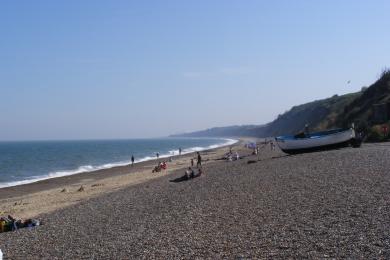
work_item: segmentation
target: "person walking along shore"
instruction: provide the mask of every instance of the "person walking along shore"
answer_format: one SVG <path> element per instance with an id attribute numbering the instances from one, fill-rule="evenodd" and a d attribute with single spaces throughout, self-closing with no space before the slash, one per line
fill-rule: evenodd
<path id="1" fill-rule="evenodd" d="M 197 152 L 197 167 L 200 167 L 202 163 L 202 159 L 200 154 L 201 153 Z"/>

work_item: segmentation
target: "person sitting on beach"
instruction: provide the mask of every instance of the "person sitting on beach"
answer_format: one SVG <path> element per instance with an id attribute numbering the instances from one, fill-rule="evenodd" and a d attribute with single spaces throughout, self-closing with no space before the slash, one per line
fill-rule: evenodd
<path id="1" fill-rule="evenodd" d="M 152 171 L 152 173 L 156 172 L 160 172 L 162 168 L 162 164 L 160 161 L 157 166 L 156 165 Z"/>
<path id="2" fill-rule="evenodd" d="M 152 173 L 158 172 L 162 171 L 161 170 L 160 166 L 155 166 L 153 170 L 152 169 Z"/>
<path id="3" fill-rule="evenodd" d="M 194 172 L 191 167 L 187 167 L 189 168 L 185 171 L 185 177 L 187 180 L 194 177 Z"/>
<path id="4" fill-rule="evenodd" d="M 168 169 L 167 168 L 167 163 L 165 161 L 161 164 L 161 168 L 164 170 Z"/>
<path id="5" fill-rule="evenodd" d="M 201 176 L 203 172 L 202 168 L 200 168 L 198 169 L 198 173 L 197 177 L 200 177 Z"/>
<path id="6" fill-rule="evenodd" d="M 185 171 L 184 175 L 175 179 L 171 180 L 170 181 L 170 182 L 174 182 L 176 183 L 184 181 L 187 181 L 193 178 L 200 176 L 201 172 L 201 168 L 199 168 L 199 174 L 197 175 L 196 176 L 194 170 L 190 167 L 188 167 Z"/>
<path id="7" fill-rule="evenodd" d="M 184 175 L 175 179 L 171 180 L 170 181 L 170 182 L 174 182 L 176 183 L 184 181 L 187 181 L 201 176 L 204 172 L 202 168 L 203 167 L 199 167 L 196 175 L 195 172 L 192 168 L 193 167 L 188 167 L 185 171 Z"/>
<path id="8" fill-rule="evenodd" d="M 0 233 L 2 232 L 13 231 L 22 228 L 29 227 L 33 227 L 38 226 L 42 223 L 38 220 L 34 219 L 27 219 L 23 221 L 15 218 L 10 215 L 7 216 L 9 217 L 0 217 Z"/>

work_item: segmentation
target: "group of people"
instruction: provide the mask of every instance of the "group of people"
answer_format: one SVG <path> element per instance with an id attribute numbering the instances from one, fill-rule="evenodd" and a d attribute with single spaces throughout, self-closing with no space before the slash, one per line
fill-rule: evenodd
<path id="1" fill-rule="evenodd" d="M 0 233 L 3 232 L 13 231 L 22 228 L 39 226 L 41 224 L 39 220 L 33 219 L 27 219 L 23 221 L 24 220 L 17 219 L 13 217 L 10 215 L 6 216 L 8 217 L 0 217 Z"/>
<path id="2" fill-rule="evenodd" d="M 164 160 L 163 162 L 159 162 L 157 166 L 156 165 L 152 171 L 153 173 L 156 172 L 161 172 L 161 170 L 166 170 L 167 168 L 167 164 Z"/>
<path id="3" fill-rule="evenodd" d="M 194 165 L 194 158 L 191 158 L 191 166 L 186 169 L 184 176 L 179 179 L 188 180 L 190 180 L 189 179 L 201 176 L 202 172 L 203 174 L 202 165 L 202 158 L 199 151 L 198 153 L 197 151 L 197 165 L 196 165 L 198 173 L 196 175 L 194 169 L 193 170 Z"/>
<path id="4" fill-rule="evenodd" d="M 260 151 L 260 148 L 258 144 L 256 143 L 250 143 L 245 145 L 245 147 L 249 149 L 252 149 L 252 155 L 258 155 Z M 270 148 L 271 152 L 272 151 L 276 150 L 276 145 L 274 141 L 269 141 L 265 140 L 262 144 L 263 144 L 262 148 L 265 147 L 269 142 Z"/>
<path id="5" fill-rule="evenodd" d="M 197 156 L 196 158 L 197 162 L 198 174 L 195 174 L 193 169 L 191 167 L 194 167 L 194 158 L 191 158 L 191 166 L 186 170 L 186 174 L 185 175 L 187 179 L 193 178 L 201 175 L 202 173 L 202 168 L 201 170 L 202 162 L 202 158 L 199 152 L 197 152 Z M 158 165 L 153 168 L 152 173 L 159 172 L 163 171 L 161 170 L 166 170 L 168 166 L 166 161 L 159 161 Z M 132 155 L 131 158 L 131 166 L 133 166 L 135 161 L 134 155 Z M 179 155 L 181 155 L 182 151 L 181 147 L 180 149 L 179 147 Z M 159 158 L 159 154 L 157 151 L 156 156 L 158 158 Z M 169 161 L 172 161 L 172 158 L 169 158 Z M 238 153 L 236 156 L 237 156 L 238 159 Z"/>
<path id="6" fill-rule="evenodd" d="M 236 152 L 232 152 L 231 150 L 226 154 L 225 155 L 225 159 L 228 161 L 239 160 L 240 158 L 239 154 L 236 150 Z"/>

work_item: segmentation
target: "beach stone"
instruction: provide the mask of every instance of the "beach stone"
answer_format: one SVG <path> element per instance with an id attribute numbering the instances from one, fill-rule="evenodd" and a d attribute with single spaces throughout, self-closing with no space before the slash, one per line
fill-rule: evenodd
<path id="1" fill-rule="evenodd" d="M 85 191 L 85 189 L 83 185 L 81 185 L 81 187 L 76 191 L 81 192 Z"/>
<path id="2" fill-rule="evenodd" d="M 207 176 L 176 183 L 169 181 L 183 176 L 183 168 L 155 179 L 98 196 L 60 210 L 41 215 L 37 219 L 45 219 L 45 225 L 30 230 L 26 229 L 0 234 L 0 242 L 4 253 L 11 259 L 324 259 L 390 259 L 390 173 L 390 143 L 380 144 L 365 144 L 359 149 L 350 148 L 290 156 L 286 156 L 279 151 L 261 154 L 261 160 L 250 165 L 244 160 L 229 162 L 219 161 L 204 165 Z M 256 160 L 258 156 L 249 156 L 247 160 Z M 246 155 L 244 150 L 239 153 Z"/>
<path id="3" fill-rule="evenodd" d="M 64 188 L 60 191 L 63 193 L 65 193 L 69 191 L 65 188 Z"/>

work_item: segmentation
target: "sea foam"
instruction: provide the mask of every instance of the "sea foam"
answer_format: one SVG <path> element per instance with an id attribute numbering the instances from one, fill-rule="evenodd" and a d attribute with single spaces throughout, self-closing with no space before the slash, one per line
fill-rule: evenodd
<path id="1" fill-rule="evenodd" d="M 35 176 L 31 176 L 24 180 L 5 182 L 0 182 L 0 188 L 10 187 L 32 183 L 53 178 L 61 177 L 83 173 L 91 172 L 106 169 L 108 169 L 121 166 L 125 166 L 131 164 L 131 159 L 126 161 L 116 162 L 99 165 L 98 166 L 86 165 L 81 166 L 76 169 L 70 170 L 50 172 L 47 174 Z M 225 141 L 220 143 L 204 147 L 198 146 L 183 149 L 181 155 L 186 154 L 194 152 L 202 151 L 235 144 L 239 140 L 231 139 L 221 139 Z M 161 154 L 158 158 L 167 158 L 179 155 L 179 150 L 171 150 L 167 152 L 169 153 Z M 138 163 L 156 159 L 156 157 L 154 156 L 146 156 L 140 159 L 134 161 Z"/>

